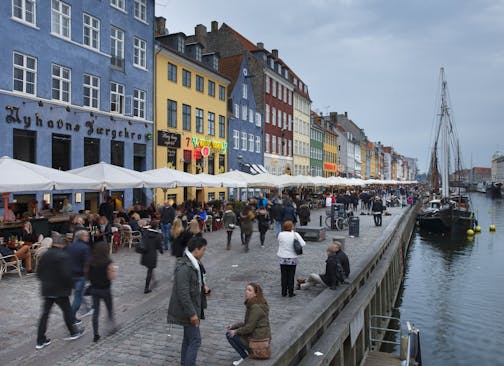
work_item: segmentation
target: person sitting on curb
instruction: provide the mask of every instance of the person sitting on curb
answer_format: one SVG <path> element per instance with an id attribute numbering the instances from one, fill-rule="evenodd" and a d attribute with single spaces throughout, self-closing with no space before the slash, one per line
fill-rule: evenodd
<path id="1" fill-rule="evenodd" d="M 298 278 L 296 287 L 298 290 L 307 288 L 316 285 L 320 285 L 334 289 L 338 286 L 339 283 L 349 283 L 348 278 L 350 271 L 349 261 L 347 256 L 341 249 L 341 242 L 335 241 L 330 245 L 328 246 L 327 251 L 326 270 L 324 274 L 320 274 L 311 273 L 306 280 Z"/>

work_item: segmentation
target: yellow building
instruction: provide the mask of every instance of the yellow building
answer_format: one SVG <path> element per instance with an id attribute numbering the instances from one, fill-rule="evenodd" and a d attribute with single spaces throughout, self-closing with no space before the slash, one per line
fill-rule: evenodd
<path id="1" fill-rule="evenodd" d="M 367 163 L 368 159 L 367 158 L 368 156 L 367 151 L 367 147 L 366 149 L 367 144 L 366 142 L 362 142 L 360 147 L 361 149 L 361 179 L 368 179 L 367 168 Z"/>
<path id="2" fill-rule="evenodd" d="M 367 147 L 368 152 L 366 153 L 369 153 L 369 163 L 370 167 L 369 172 L 369 177 L 366 178 L 368 179 L 376 179 L 378 178 L 377 169 L 378 166 L 376 156 L 376 151 L 374 143 L 370 142 L 368 142 Z"/>
<path id="3" fill-rule="evenodd" d="M 324 177 L 338 176 L 338 149 L 337 134 L 326 124 L 324 131 L 324 140 L 323 147 L 324 151 L 323 158 L 323 171 Z"/>
<path id="4" fill-rule="evenodd" d="M 205 173 L 212 175 L 227 172 L 227 88 L 231 81 L 218 73 L 219 57 L 215 53 L 202 55 L 202 45 L 198 43 L 186 44 L 186 36 L 182 33 L 156 37 L 158 44 L 155 59 L 156 66 L 155 77 L 155 159 L 154 168 L 167 167 L 194 174 Z M 195 199 L 199 202 L 226 198 L 226 188 L 191 188 L 169 188 L 166 192 L 167 198 L 173 198 L 177 203 Z M 155 196 L 157 204 L 163 201 L 165 192 L 158 189 Z"/>

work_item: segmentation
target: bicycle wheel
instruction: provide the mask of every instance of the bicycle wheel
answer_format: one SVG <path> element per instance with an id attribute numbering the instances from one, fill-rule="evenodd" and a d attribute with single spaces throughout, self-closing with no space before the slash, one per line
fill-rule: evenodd
<path id="1" fill-rule="evenodd" d="M 338 218 L 336 221 L 336 226 L 337 230 L 341 231 L 344 230 L 345 226 L 345 220 L 342 218 Z"/>
<path id="2" fill-rule="evenodd" d="M 325 224 L 328 229 L 332 229 L 331 222 L 332 217 L 331 216 L 327 216 L 325 222 Z"/>

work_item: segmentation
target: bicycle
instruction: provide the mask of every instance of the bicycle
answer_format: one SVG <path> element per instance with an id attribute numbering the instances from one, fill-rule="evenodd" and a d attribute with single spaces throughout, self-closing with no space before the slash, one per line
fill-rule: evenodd
<path id="1" fill-rule="evenodd" d="M 341 231 L 346 229 L 349 225 L 349 217 L 337 217 L 333 218 L 332 216 L 327 216 L 325 221 L 325 225 L 330 229 L 335 229 Z"/>

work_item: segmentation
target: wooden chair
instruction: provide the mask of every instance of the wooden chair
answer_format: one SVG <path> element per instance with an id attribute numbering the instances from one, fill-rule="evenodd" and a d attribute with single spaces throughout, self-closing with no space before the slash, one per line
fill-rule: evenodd
<path id="1" fill-rule="evenodd" d="M 138 243 L 142 241 L 142 236 L 141 232 L 132 230 L 130 225 L 124 225 L 122 226 L 121 235 L 121 244 L 122 246 L 126 246 L 126 245 L 130 248 Z"/>
<path id="2" fill-rule="evenodd" d="M 211 233 L 213 230 L 213 217 L 211 216 L 207 216 L 207 218 L 204 222 L 203 229 L 204 232 L 210 231 Z"/>
<path id="3" fill-rule="evenodd" d="M 17 272 L 20 278 L 22 277 L 21 270 L 21 262 L 15 254 L 11 254 L 13 255 L 3 256 L 0 255 L 0 279 L 2 278 L 3 274 L 6 274 L 11 272 L 9 271 L 13 271 Z"/>

